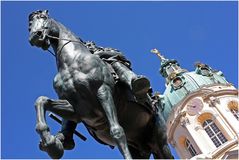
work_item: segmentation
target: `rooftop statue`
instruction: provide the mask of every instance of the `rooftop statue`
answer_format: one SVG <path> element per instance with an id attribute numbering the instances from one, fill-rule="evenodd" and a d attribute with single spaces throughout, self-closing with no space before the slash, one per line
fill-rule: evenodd
<path id="1" fill-rule="evenodd" d="M 54 87 L 59 99 L 53 99 L 43 96 L 36 99 L 35 106 L 37 117 L 36 130 L 42 139 L 39 146 L 41 150 L 47 152 L 51 158 L 57 159 L 62 157 L 65 149 L 74 149 L 74 143 L 73 136 L 77 123 L 83 123 L 86 127 L 91 135 L 100 143 L 112 146 L 117 146 L 125 159 L 140 158 L 148 159 L 152 153 L 155 158 L 173 158 L 168 147 L 167 142 L 165 123 L 157 104 L 157 97 L 151 95 L 149 91 L 150 83 L 146 77 L 137 75 L 131 70 L 129 61 L 116 49 L 98 47 L 93 42 L 84 42 L 63 25 L 55 20 L 49 17 L 48 11 L 38 11 L 34 12 L 29 15 L 29 41 L 31 45 L 47 50 L 50 46 L 54 49 L 58 72 L 54 79 Z M 56 135 L 51 135 L 50 131 L 45 118 L 46 111 L 49 111 L 61 117 L 62 117 L 62 130 Z"/>

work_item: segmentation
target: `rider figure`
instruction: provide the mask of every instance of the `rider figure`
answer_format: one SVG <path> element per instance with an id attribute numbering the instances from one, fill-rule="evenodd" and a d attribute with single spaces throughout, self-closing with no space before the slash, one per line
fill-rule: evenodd
<path id="1" fill-rule="evenodd" d="M 90 52 L 95 55 L 100 57 L 103 60 L 110 64 L 114 70 L 118 77 L 120 82 L 122 82 L 128 86 L 132 91 L 136 98 L 143 96 L 147 94 L 150 88 L 150 83 L 148 79 L 144 76 L 140 75 L 136 75 L 132 70 L 130 61 L 125 58 L 125 57 L 119 50 L 111 48 L 105 48 L 98 46 L 92 41 L 85 41 L 87 42 L 83 42 Z"/>

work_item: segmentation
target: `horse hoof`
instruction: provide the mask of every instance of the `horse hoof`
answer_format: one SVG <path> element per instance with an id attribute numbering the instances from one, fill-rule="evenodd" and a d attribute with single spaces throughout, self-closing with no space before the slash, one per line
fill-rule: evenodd
<path id="1" fill-rule="evenodd" d="M 71 150 L 75 147 L 75 143 L 73 139 L 72 139 L 67 140 L 66 138 L 66 140 L 63 144 L 65 150 Z"/>
<path id="2" fill-rule="evenodd" d="M 63 156 L 64 152 L 64 148 L 60 140 L 56 138 L 55 141 L 55 143 L 48 146 L 48 148 L 47 152 L 49 156 L 53 159 L 59 159 Z"/>
<path id="3" fill-rule="evenodd" d="M 47 145 L 45 144 L 41 141 L 39 145 L 40 150 L 47 152 L 49 156 L 53 159 L 59 159 L 63 156 L 64 152 L 64 148 L 63 145 L 59 139 L 54 137 L 54 140 L 52 144 L 52 142 L 47 144 Z"/>
<path id="4" fill-rule="evenodd" d="M 73 139 L 74 138 L 70 138 L 66 136 L 65 137 L 63 133 L 60 132 L 56 134 L 56 138 L 58 138 L 63 144 L 64 150 L 71 150 L 75 147 L 75 143 Z"/>
<path id="5" fill-rule="evenodd" d="M 39 144 L 39 148 L 41 151 L 45 151 L 45 148 L 42 141 L 41 140 Z"/>

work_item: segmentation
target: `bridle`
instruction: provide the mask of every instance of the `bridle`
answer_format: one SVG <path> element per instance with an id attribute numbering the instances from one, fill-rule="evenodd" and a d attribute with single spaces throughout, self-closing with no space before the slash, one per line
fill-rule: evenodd
<path id="1" fill-rule="evenodd" d="M 58 40 L 62 40 L 67 41 L 61 48 L 59 52 L 60 54 L 62 50 L 67 44 L 68 44 L 72 42 L 77 43 L 79 43 L 85 46 L 85 45 L 81 40 L 77 41 L 79 40 L 73 40 L 64 38 L 60 38 L 55 36 L 49 35 L 47 31 L 46 30 L 46 29 L 50 29 L 45 25 L 48 25 L 49 22 L 52 23 L 52 21 L 50 21 L 48 17 L 44 15 L 42 16 L 45 16 L 46 19 L 45 20 L 41 27 L 41 29 L 39 30 L 41 34 L 41 35 L 36 34 L 38 37 L 39 35 L 39 38 L 43 40 L 44 39 L 46 38 Z M 53 55 L 55 58 L 56 56 L 56 54 L 51 51 L 52 50 L 47 49 L 47 51 Z M 39 16 L 42 18 L 40 14 Z"/>

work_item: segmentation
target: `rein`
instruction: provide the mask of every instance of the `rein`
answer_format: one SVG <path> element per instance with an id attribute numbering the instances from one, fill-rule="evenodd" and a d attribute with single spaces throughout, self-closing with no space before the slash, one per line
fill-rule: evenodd
<path id="1" fill-rule="evenodd" d="M 79 43 L 83 45 L 85 45 L 83 42 L 74 40 L 67 39 L 63 38 L 59 38 L 54 36 L 52 36 L 48 34 L 44 35 L 47 36 L 49 38 L 55 39 L 58 40 L 62 40 L 69 41 L 65 43 L 61 48 L 59 52 L 61 53 L 62 49 L 69 43 L 72 42 Z M 56 57 L 56 54 L 55 54 L 51 51 L 48 49 L 47 51 L 51 53 L 52 55 Z"/>
<path id="2" fill-rule="evenodd" d="M 53 55 L 55 58 L 56 56 L 56 54 L 51 51 L 52 50 L 47 49 L 47 51 Z"/>
<path id="3" fill-rule="evenodd" d="M 85 44 L 80 41 L 73 40 L 69 39 L 61 38 L 55 36 L 51 36 L 51 35 L 45 33 L 45 35 L 46 37 L 58 40 L 62 40 L 69 41 L 65 43 L 62 47 L 59 52 L 61 53 L 62 49 L 69 43 L 72 42 L 79 43 L 83 45 Z M 48 18 L 46 22 L 44 22 L 44 24 L 42 26 L 43 29 L 48 29 L 48 27 L 46 27 L 46 24 L 49 23 L 49 20 Z M 48 49 L 47 51 L 51 53 L 54 57 L 56 57 L 56 53 L 55 55 L 51 50 Z M 53 22 L 51 21 L 50 21 L 51 24 Z"/>
<path id="4" fill-rule="evenodd" d="M 73 42 L 80 43 L 84 45 L 85 44 L 80 41 L 73 40 L 62 38 L 60 38 L 46 34 L 47 37 L 54 39 L 60 40 L 64 40 L 69 42 Z"/>

